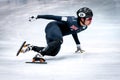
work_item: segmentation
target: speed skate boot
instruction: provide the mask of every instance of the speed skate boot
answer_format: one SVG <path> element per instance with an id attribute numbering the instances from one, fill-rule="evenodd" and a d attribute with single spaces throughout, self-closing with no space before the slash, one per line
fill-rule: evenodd
<path id="1" fill-rule="evenodd" d="M 33 46 L 29 44 L 25 44 L 21 50 L 21 51 L 19 52 L 24 53 L 31 51 Z"/>
<path id="2" fill-rule="evenodd" d="M 36 54 L 35 57 L 34 56 L 32 62 L 37 62 L 44 63 L 45 61 L 45 59 L 43 59 L 43 54 L 42 56 L 39 52 L 39 54 Z"/>
<path id="3" fill-rule="evenodd" d="M 28 44 L 26 44 L 26 41 L 24 41 L 17 53 L 16 55 L 17 57 L 20 53 L 24 53 L 29 51 L 32 50 L 32 45 Z"/>

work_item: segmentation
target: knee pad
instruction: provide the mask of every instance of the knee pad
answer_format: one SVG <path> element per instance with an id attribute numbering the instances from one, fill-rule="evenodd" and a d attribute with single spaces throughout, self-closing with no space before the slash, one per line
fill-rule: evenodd
<path id="1" fill-rule="evenodd" d="M 60 45 L 64 42 L 60 40 L 55 40 L 55 41 L 48 43 L 48 47 L 52 49 L 55 49 L 57 47 L 62 46 Z"/>

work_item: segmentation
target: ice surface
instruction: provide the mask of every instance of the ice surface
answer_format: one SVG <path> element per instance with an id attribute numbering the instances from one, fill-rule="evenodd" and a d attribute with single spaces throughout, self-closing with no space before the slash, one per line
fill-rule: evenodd
<path id="1" fill-rule="evenodd" d="M 69 80 L 119 80 L 120 78 L 120 35 L 119 37 L 120 31 L 120 22 L 119 24 L 120 15 L 119 17 L 120 11 L 120 0 L 0 0 L 0 55 L 0 79 L 3 80 L 10 80 L 8 79 L 15 80 Z M 20 46 L 25 40 L 29 43 L 39 46 L 44 46 L 46 45 L 45 36 L 44 30 L 46 25 L 50 20 L 39 19 L 39 20 L 33 22 L 29 22 L 28 19 L 31 15 L 46 14 L 60 15 L 64 16 L 69 15 L 76 16 L 75 12 L 81 7 L 85 6 L 89 7 L 93 10 L 94 14 L 93 22 L 92 23 L 86 31 L 79 33 L 79 38 L 81 42 L 82 47 L 86 52 L 83 54 L 75 54 L 74 51 L 76 50 L 76 46 L 71 36 L 64 37 L 64 42 L 62 46 L 61 50 L 57 56 L 55 57 L 50 57 L 46 56 L 45 58 L 48 63 L 46 66 L 46 64 L 42 65 L 36 64 L 25 64 L 26 61 L 31 61 L 32 57 L 37 53 L 33 52 L 29 52 L 25 54 L 21 54 L 17 57 L 16 58 L 16 53 Z"/>

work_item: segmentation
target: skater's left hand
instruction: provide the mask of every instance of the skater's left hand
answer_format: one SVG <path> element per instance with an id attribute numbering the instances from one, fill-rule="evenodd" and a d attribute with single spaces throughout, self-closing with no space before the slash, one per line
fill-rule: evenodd
<path id="1" fill-rule="evenodd" d="M 29 18 L 30 23 L 31 22 L 36 20 L 38 18 L 36 16 L 32 16 L 30 17 Z"/>
<path id="2" fill-rule="evenodd" d="M 82 50 L 80 44 L 77 45 L 77 50 L 74 52 L 77 53 L 79 52 L 82 53 L 86 51 Z"/>

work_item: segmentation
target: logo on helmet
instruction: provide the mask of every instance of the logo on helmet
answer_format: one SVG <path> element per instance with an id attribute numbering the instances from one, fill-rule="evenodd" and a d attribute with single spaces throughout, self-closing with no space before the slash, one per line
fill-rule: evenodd
<path id="1" fill-rule="evenodd" d="M 81 12 L 77 15 L 80 17 L 85 17 L 87 15 L 85 13 Z"/>

